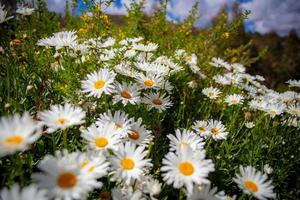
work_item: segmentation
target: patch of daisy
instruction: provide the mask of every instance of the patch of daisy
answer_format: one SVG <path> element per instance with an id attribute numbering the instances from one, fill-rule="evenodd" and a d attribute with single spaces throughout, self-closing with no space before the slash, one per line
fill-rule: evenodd
<path id="1" fill-rule="evenodd" d="M 250 166 L 245 167 L 241 166 L 240 167 L 240 172 L 236 174 L 235 178 L 232 180 L 236 183 L 237 183 L 239 188 L 242 189 L 245 194 L 252 195 L 256 198 L 262 200 L 269 198 L 275 199 L 276 195 L 273 190 L 274 188 L 271 181 L 269 180 L 268 179 L 267 175 L 262 173 L 263 172 L 258 171 L 254 168 Z"/>
<path id="2" fill-rule="evenodd" d="M 39 113 L 38 116 L 42 124 L 47 126 L 48 127 L 46 131 L 49 133 L 52 133 L 59 129 L 63 130 L 74 125 L 79 125 L 85 122 L 84 117 L 85 119 L 85 113 L 82 109 L 82 108 L 72 105 L 68 103 L 63 104 L 65 105 L 51 105 L 49 110 L 44 111 Z"/>
<path id="3" fill-rule="evenodd" d="M 116 93 L 113 97 L 113 104 L 115 104 L 121 101 L 124 106 L 126 106 L 128 103 L 134 105 L 140 103 L 140 95 L 139 86 L 136 84 L 132 84 L 124 82 L 122 84 L 118 83 L 115 84 L 115 93 Z"/>
<path id="4" fill-rule="evenodd" d="M 82 82 L 82 88 L 84 93 L 88 93 L 87 96 L 93 96 L 99 98 L 101 97 L 103 93 L 106 94 L 110 94 L 112 93 L 114 89 L 114 85 L 113 85 L 115 78 L 116 74 L 112 71 L 106 68 L 103 68 L 98 71 L 99 72 L 94 72 L 92 73 L 87 75 L 87 79 L 83 81 Z"/>
<path id="5" fill-rule="evenodd" d="M 133 181 L 137 180 L 137 181 L 141 179 L 141 177 L 145 172 L 146 168 L 152 166 L 151 161 L 150 159 L 146 159 L 148 152 L 146 151 L 144 146 L 138 146 L 138 148 L 135 144 L 128 142 L 124 143 L 126 144 L 121 144 L 118 151 L 117 151 L 113 153 L 115 154 L 110 157 L 110 162 L 112 166 L 112 170 L 111 175 L 112 175 L 112 179 L 116 181 L 126 183 L 124 184 L 129 185 L 134 182 Z"/>
<path id="6" fill-rule="evenodd" d="M 207 177 L 210 172 L 214 171 L 214 165 L 210 159 L 205 159 L 205 150 L 200 150 L 195 152 L 190 148 L 187 147 L 176 153 L 172 152 L 166 154 L 162 162 L 162 166 L 161 168 L 163 179 L 168 185 L 173 185 L 173 187 L 178 189 L 184 187 L 186 188 L 188 193 L 192 193 L 193 190 L 196 185 L 211 183 L 207 178 Z"/>
<path id="7" fill-rule="evenodd" d="M 167 94 L 162 94 L 162 96 L 159 92 L 153 93 L 155 92 L 150 92 L 149 94 L 145 94 L 144 99 L 143 97 L 142 102 L 146 104 L 148 108 L 148 109 L 152 109 L 152 108 L 156 109 L 160 112 L 162 112 L 169 108 L 173 105 L 171 101 L 170 100 L 169 96 L 165 95 Z"/>
<path id="8" fill-rule="evenodd" d="M 115 124 L 110 122 L 106 122 L 108 123 L 101 124 L 101 126 L 96 127 L 94 124 L 87 128 L 87 129 L 82 131 L 81 136 L 84 139 L 88 142 L 88 146 L 93 150 L 100 151 L 105 151 L 109 149 L 113 150 L 114 151 L 118 149 L 118 146 L 121 141 L 121 136 L 122 136 L 119 131 L 115 128 Z"/>
<path id="9" fill-rule="evenodd" d="M 182 148 L 184 148 L 188 147 L 192 149 L 194 151 L 202 150 L 204 145 L 203 140 L 199 135 L 197 135 L 193 132 L 185 129 L 181 131 L 182 130 L 177 129 L 176 131 L 175 129 L 175 135 L 171 134 L 168 134 L 167 136 L 170 141 L 170 151 L 173 151 L 178 152 L 182 150 Z"/>
<path id="10" fill-rule="evenodd" d="M 2 117 L 0 119 L 0 157 L 13 154 L 19 151 L 24 151 L 30 148 L 30 145 L 37 141 L 41 136 L 41 126 L 34 120 L 30 116 L 26 111 L 23 115 L 16 114 L 12 116 Z"/>

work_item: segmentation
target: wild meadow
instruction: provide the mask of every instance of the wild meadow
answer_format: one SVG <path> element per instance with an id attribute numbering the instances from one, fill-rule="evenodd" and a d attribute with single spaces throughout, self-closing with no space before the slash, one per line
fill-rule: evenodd
<path id="1" fill-rule="evenodd" d="M 226 14 L 220 14 L 217 22 L 210 28 L 196 31 L 193 26 L 196 16 L 197 3 L 182 24 L 172 24 L 166 20 L 166 2 L 162 1 L 152 16 L 145 16 L 142 11 L 143 3 L 132 3 L 121 25 L 115 24 L 105 12 L 109 3 L 90 3 L 90 10 L 81 16 L 59 16 L 46 10 L 44 1 L 37 1 L 35 8 L 21 7 L 13 14 L 8 13 L 5 5 L 0 5 L 0 114 L 0 146 L 1 196 L 3 200 L 88 199 L 115 199 L 119 200 L 158 199 L 203 199 L 207 200 L 252 199 L 300 199 L 300 131 L 300 80 L 287 80 L 285 89 L 280 91 L 266 87 L 263 76 L 247 73 L 247 69 L 261 57 L 253 57 L 249 49 L 251 42 L 237 46 L 233 45 L 248 13 L 241 14 L 228 24 Z"/>

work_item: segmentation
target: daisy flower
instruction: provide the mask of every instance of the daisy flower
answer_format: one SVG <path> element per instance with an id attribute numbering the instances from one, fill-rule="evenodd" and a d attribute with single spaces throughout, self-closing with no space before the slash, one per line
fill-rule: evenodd
<path id="1" fill-rule="evenodd" d="M 106 160 L 105 156 L 101 153 L 94 151 L 89 151 L 79 155 L 78 160 L 80 164 L 80 167 L 88 173 L 92 173 L 97 179 L 107 175 L 109 164 Z"/>
<path id="2" fill-rule="evenodd" d="M 116 124 L 107 122 L 98 127 L 94 125 L 92 125 L 82 132 L 81 137 L 87 141 L 90 148 L 94 150 L 98 150 L 102 151 L 104 150 L 111 149 L 115 151 L 118 147 L 118 145 L 121 141 L 121 134 L 115 129 L 115 125 Z"/>
<path id="3" fill-rule="evenodd" d="M 185 186 L 188 192 L 188 193 L 192 193 L 193 189 L 195 185 L 203 184 L 207 184 L 210 182 L 207 178 L 208 174 L 214 170 L 214 165 L 210 159 L 205 159 L 205 150 L 201 150 L 194 152 L 191 148 L 187 147 L 188 148 L 184 148 L 179 152 L 175 153 L 170 151 L 165 157 L 162 162 L 163 166 L 161 168 L 163 179 L 167 184 L 171 185 L 175 188 L 180 188 Z"/>
<path id="4" fill-rule="evenodd" d="M 285 82 L 289 84 L 289 87 L 300 87 L 300 80 L 287 80 L 289 81 Z"/>
<path id="5" fill-rule="evenodd" d="M 7 11 L 5 10 L 5 6 L 0 3 L 0 24 L 12 18 L 13 18 L 13 16 L 7 17 Z"/>
<path id="6" fill-rule="evenodd" d="M 158 47 L 158 45 L 154 43 L 150 43 L 146 45 L 137 43 L 133 43 L 132 48 L 133 49 L 138 51 L 149 52 L 155 51 Z"/>
<path id="7" fill-rule="evenodd" d="M 126 137 L 129 132 L 129 131 L 131 128 L 132 119 L 129 119 L 127 114 L 125 112 L 119 111 L 114 112 L 114 114 L 112 114 L 110 110 L 108 112 L 101 114 L 99 118 L 96 123 L 98 127 L 99 126 L 102 126 L 102 124 L 109 123 L 113 123 L 116 132 L 117 130 L 122 137 Z"/>
<path id="8" fill-rule="evenodd" d="M 47 132 L 49 133 L 53 133 L 54 132 L 58 129 L 62 129 L 63 130 L 71 126 L 75 125 L 79 125 L 85 122 L 84 117 L 85 119 L 85 112 L 80 107 L 74 106 L 68 103 L 67 103 L 63 105 L 54 105 L 50 106 L 50 110 L 45 111 L 41 112 L 38 114 L 39 118 L 44 125 L 48 126 Z"/>
<path id="9" fill-rule="evenodd" d="M 271 118 L 273 118 L 278 115 L 280 115 L 285 111 L 286 107 L 284 104 L 269 104 L 265 107 L 267 108 L 262 109 L 266 112 L 267 112 L 268 116 L 269 114 Z"/>
<path id="10" fill-rule="evenodd" d="M 167 135 L 167 136 L 170 141 L 170 151 L 174 151 L 178 152 L 181 151 L 182 148 L 190 147 L 193 151 L 195 151 L 203 149 L 204 143 L 202 142 L 202 138 L 201 138 L 193 132 L 185 129 L 182 131 L 181 132 L 178 128 L 175 132 L 175 135 L 171 134 Z"/>
<path id="11" fill-rule="evenodd" d="M 258 199 L 263 200 L 267 200 L 265 199 L 270 198 L 274 199 L 277 195 L 273 192 L 273 188 L 275 188 L 270 184 L 273 182 L 269 181 L 271 180 L 267 181 L 268 178 L 267 175 L 263 174 L 259 171 L 256 171 L 256 169 L 250 166 L 245 167 L 241 166 L 240 167 L 240 174 L 236 174 L 236 176 L 233 180 L 237 183 L 239 188 L 243 190 L 244 193 L 252 195 Z"/>
<path id="12" fill-rule="evenodd" d="M 7 200 L 46 200 L 50 199 L 47 196 L 47 191 L 42 189 L 43 190 L 37 189 L 39 188 L 35 185 L 30 185 L 20 189 L 20 187 L 18 184 L 14 184 L 10 189 L 6 188 L 2 189 L 0 197 L 0 199 Z"/>
<path id="13" fill-rule="evenodd" d="M 115 200 L 146 200 L 146 198 L 143 198 L 143 194 L 142 191 L 138 190 L 136 190 L 134 191 L 132 187 L 124 187 L 122 188 L 116 187 L 111 190 L 112 199 Z"/>
<path id="14" fill-rule="evenodd" d="M 78 161 L 78 157 L 75 153 L 68 154 L 66 150 L 61 152 L 57 151 L 54 156 L 50 155 L 46 155 L 42 161 L 38 164 L 38 168 L 42 171 L 39 173 L 35 173 L 31 176 L 38 184 L 39 188 L 47 189 L 49 197 L 50 198 L 69 200 L 72 199 L 84 199 L 88 192 L 89 192 L 96 188 L 100 188 L 102 185 L 102 183 L 97 181 L 97 177 L 91 173 L 87 173 L 80 167 L 80 163 Z"/>
<path id="15" fill-rule="evenodd" d="M 88 93 L 88 96 L 93 96 L 99 98 L 101 97 L 102 93 L 109 94 L 111 94 L 112 93 L 114 88 L 113 84 L 116 74 L 108 69 L 107 68 L 103 68 L 98 71 L 99 72 L 94 72 L 90 74 L 87 75 L 87 79 L 83 81 L 82 82 L 82 88 L 84 93 Z"/>
<path id="16" fill-rule="evenodd" d="M 163 85 L 164 80 L 162 76 L 154 74 L 155 73 L 147 73 L 145 76 L 143 73 L 139 73 L 136 78 L 137 82 L 145 89 L 155 88 L 156 89 L 160 88 L 161 85 Z"/>
<path id="17" fill-rule="evenodd" d="M 234 95 L 229 95 L 225 98 L 225 102 L 230 106 L 233 105 L 242 104 L 243 102 L 244 97 L 238 94 L 232 94 Z"/>
<path id="18" fill-rule="evenodd" d="M 287 110 L 287 112 L 291 115 L 295 117 L 300 117 L 300 104 L 296 104 L 298 105 L 290 105 Z"/>
<path id="19" fill-rule="evenodd" d="M 0 157 L 3 156 L 13 154 L 18 151 L 24 151 L 28 149 L 30 145 L 37 141 L 41 135 L 41 131 L 40 126 L 37 122 L 33 120 L 26 111 L 21 117 L 19 114 L 12 115 L 14 116 L 2 117 L 0 119 Z"/>
<path id="20" fill-rule="evenodd" d="M 152 109 L 153 108 L 158 109 L 159 112 L 165 111 L 168 108 L 172 106 L 172 102 L 170 100 L 169 96 L 166 96 L 166 94 L 159 95 L 161 94 L 158 92 L 154 93 L 152 92 L 150 93 L 145 95 L 142 101 L 148 106 L 148 109 Z"/>
<path id="21" fill-rule="evenodd" d="M 168 66 L 159 64 L 157 63 L 151 63 L 147 62 L 143 61 L 145 62 L 138 62 L 135 64 L 137 68 L 147 73 L 150 73 L 155 74 L 160 76 L 164 76 L 168 74 L 170 72 L 170 68 Z"/>
<path id="22" fill-rule="evenodd" d="M 19 7 L 17 8 L 16 13 L 26 16 L 31 15 L 33 13 L 34 9 L 35 8 L 31 8 L 20 6 L 22 7 Z"/>
<path id="23" fill-rule="evenodd" d="M 191 54 L 191 55 L 186 56 L 184 59 L 187 64 L 192 65 L 196 65 L 197 63 L 197 56 L 195 54 Z"/>
<path id="24" fill-rule="evenodd" d="M 253 122 L 246 122 L 245 125 L 248 129 L 250 129 L 256 126 L 255 125 Z"/>
<path id="25" fill-rule="evenodd" d="M 200 200 L 198 199 L 205 200 L 217 200 L 226 199 L 224 195 L 222 194 L 225 192 L 218 192 L 217 187 L 212 187 L 212 189 L 210 184 L 206 184 L 208 185 L 198 186 L 200 187 L 194 187 L 194 188 L 191 194 L 188 195 L 188 199 L 191 200 Z"/>
<path id="26" fill-rule="evenodd" d="M 151 178 L 146 181 L 144 191 L 145 193 L 149 193 L 152 200 L 157 199 L 153 196 L 155 196 L 159 195 L 161 191 L 162 183 L 161 184 L 158 180 Z"/>
<path id="27" fill-rule="evenodd" d="M 215 75 L 213 78 L 214 81 L 219 84 L 224 85 L 230 85 L 231 83 L 231 82 L 227 77 L 220 75 Z"/>
<path id="28" fill-rule="evenodd" d="M 209 134 L 208 126 L 208 122 L 207 121 L 197 120 L 196 120 L 193 125 L 192 128 L 197 134 L 198 132 L 200 136 L 206 138 Z"/>
<path id="29" fill-rule="evenodd" d="M 211 87 L 207 88 L 204 88 L 202 91 L 202 93 L 210 99 L 214 99 L 218 98 L 219 94 L 221 93 L 219 89 Z"/>
<path id="30" fill-rule="evenodd" d="M 145 170 L 146 167 L 150 167 L 153 165 L 149 162 L 152 160 L 144 158 L 147 156 L 148 151 L 145 151 L 145 147 L 141 146 L 136 147 L 136 145 L 132 143 L 126 142 L 125 144 L 121 144 L 119 150 L 115 152 L 114 156 L 111 157 L 110 160 L 113 170 L 111 174 L 112 174 L 112 178 L 113 180 L 124 181 L 125 184 L 128 185 L 133 181 L 136 180 L 140 180 L 142 175 L 144 174 Z"/>
<path id="31" fill-rule="evenodd" d="M 186 84 L 188 84 L 188 88 L 189 87 L 193 89 L 197 87 L 198 85 L 197 81 L 194 79 Z"/>
<path id="32" fill-rule="evenodd" d="M 226 131 L 226 127 L 223 125 L 221 121 L 211 119 L 211 120 L 208 121 L 208 127 L 209 133 L 213 138 L 215 140 L 223 140 L 227 138 L 228 132 Z"/>
<path id="33" fill-rule="evenodd" d="M 68 47 L 77 43 L 76 39 L 77 39 L 76 31 L 64 31 L 62 32 L 58 32 L 53 34 L 53 36 L 46 38 L 45 38 L 38 40 L 37 45 L 40 46 L 46 46 L 48 47 L 53 46 L 59 48 L 64 47 Z"/>
<path id="34" fill-rule="evenodd" d="M 129 103 L 134 105 L 139 103 L 140 101 L 140 95 L 139 88 L 137 84 L 128 84 L 124 82 L 123 84 L 117 83 L 115 85 L 115 92 L 117 93 L 113 98 L 113 103 L 115 104 L 120 101 L 121 101 L 124 106 L 125 106 Z"/>
<path id="35" fill-rule="evenodd" d="M 147 145 L 153 138 L 152 134 L 151 136 L 151 131 L 147 130 L 143 124 L 142 123 L 142 118 L 138 118 L 138 120 L 133 122 L 131 125 L 131 128 L 128 134 L 127 140 L 138 145 Z"/>

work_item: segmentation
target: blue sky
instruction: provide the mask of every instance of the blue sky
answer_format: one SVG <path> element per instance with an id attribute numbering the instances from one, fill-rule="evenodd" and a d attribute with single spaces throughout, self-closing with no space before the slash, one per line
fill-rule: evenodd
<path id="1" fill-rule="evenodd" d="M 245 10 L 250 10 L 251 12 L 249 18 L 245 23 L 245 30 L 247 31 L 258 32 L 262 34 L 268 33 L 274 31 L 283 36 L 288 34 L 291 29 L 296 29 L 300 32 L 300 0 L 199 0 L 200 6 L 199 11 L 200 19 L 196 22 L 196 26 L 201 27 L 206 27 L 210 25 L 213 17 L 217 15 L 222 8 L 226 7 L 229 15 L 233 5 L 237 2 L 240 4 L 238 9 Z M 189 11 L 197 0 L 169 0 L 167 8 L 168 13 L 167 16 L 168 20 L 176 22 L 182 22 L 188 15 Z M 128 6 L 132 0 L 117 0 L 105 11 L 110 14 L 126 14 L 126 5 Z M 55 11 L 60 13 L 64 12 L 65 0 L 46 0 L 49 10 Z M 150 15 L 154 7 L 158 5 L 158 0 L 147 0 L 145 6 L 144 11 Z M 79 0 L 79 6 L 72 12 L 75 14 L 79 14 L 80 10 L 84 9 L 84 4 Z"/>

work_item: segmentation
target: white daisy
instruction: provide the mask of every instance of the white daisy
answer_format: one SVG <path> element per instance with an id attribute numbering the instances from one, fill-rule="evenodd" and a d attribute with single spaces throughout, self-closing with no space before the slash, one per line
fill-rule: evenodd
<path id="1" fill-rule="evenodd" d="M 252 195 L 258 199 L 263 200 L 267 200 L 265 199 L 270 198 L 274 199 L 277 195 L 273 192 L 273 188 L 275 188 L 270 184 L 273 182 L 269 181 L 271 180 L 267 181 L 268 178 L 267 175 L 263 174 L 259 171 L 256 171 L 256 169 L 250 166 L 244 167 L 240 166 L 240 174 L 236 174 L 236 176 L 233 180 L 238 184 L 239 188 L 243 190 L 244 193 Z"/>
<path id="2" fill-rule="evenodd" d="M 234 95 L 229 95 L 225 98 L 225 102 L 230 106 L 233 105 L 242 104 L 244 99 L 244 97 L 238 94 L 232 94 Z"/>
<path id="3" fill-rule="evenodd" d="M 94 151 L 89 151 L 79 155 L 78 160 L 79 164 L 80 162 L 80 167 L 88 173 L 92 173 L 97 179 L 107 175 L 109 164 L 106 160 L 105 156 L 100 152 L 101 153 Z"/>
<path id="4" fill-rule="evenodd" d="M 146 200 L 146 198 L 143 198 L 143 194 L 142 191 L 138 190 L 136 190 L 134 191 L 132 187 L 124 187 L 122 188 L 116 187 L 111 190 L 112 198 L 114 200 Z"/>
<path id="5" fill-rule="evenodd" d="M 145 172 L 146 167 L 150 167 L 153 165 L 149 162 L 152 160 L 148 159 L 145 159 L 148 153 L 143 146 L 140 146 L 136 147 L 136 145 L 132 143 L 126 142 L 125 144 L 121 144 L 119 150 L 115 152 L 114 156 L 112 156 L 110 160 L 113 170 L 111 174 L 112 174 L 112 179 L 115 180 L 122 181 L 127 185 L 129 185 L 132 181 L 141 179 L 141 177 Z"/>
<path id="6" fill-rule="evenodd" d="M 165 76 L 170 72 L 170 68 L 168 66 L 159 64 L 157 63 L 151 63 L 143 61 L 144 62 L 139 62 L 135 63 L 135 66 L 139 69 L 147 73 L 150 73 L 155 74 L 161 76 Z"/>
<path id="7" fill-rule="evenodd" d="M 111 149 L 115 151 L 118 147 L 118 145 L 121 141 L 121 134 L 115 129 L 115 125 L 116 124 L 107 122 L 108 123 L 101 124 L 101 126 L 97 127 L 94 125 L 92 125 L 82 132 L 81 137 L 85 139 L 88 143 L 89 147 L 94 150 L 98 150 L 102 151 L 104 150 Z"/>
<path id="8" fill-rule="evenodd" d="M 17 8 L 16 13 L 26 16 L 31 15 L 35 9 L 34 8 L 30 8 L 21 6 L 22 7 L 19 7 Z"/>
<path id="9" fill-rule="evenodd" d="M 291 105 L 287 108 L 287 112 L 291 115 L 295 117 L 300 117 L 300 104 L 296 104 L 298 105 Z"/>
<path id="10" fill-rule="evenodd" d="M 158 47 L 158 45 L 154 43 L 150 43 L 146 45 L 138 43 L 134 43 L 132 46 L 132 50 L 133 49 L 138 51 L 149 52 L 155 51 Z"/>
<path id="11" fill-rule="evenodd" d="M 0 3 L 0 24 L 8 20 L 13 18 L 13 16 L 7 17 L 7 11 L 5 10 L 5 6 Z"/>
<path id="12" fill-rule="evenodd" d="M 289 87 L 300 87 L 300 80 L 287 80 L 289 81 L 285 82 L 289 84 Z"/>
<path id="13" fill-rule="evenodd" d="M 193 151 L 197 151 L 203 149 L 204 143 L 202 142 L 202 138 L 201 138 L 193 132 L 185 129 L 182 131 L 181 132 L 178 128 L 176 131 L 175 129 L 175 135 L 171 134 L 167 135 L 167 136 L 170 141 L 170 151 L 181 151 L 182 148 L 190 147 Z"/>
<path id="14" fill-rule="evenodd" d="M 156 196 L 160 194 L 162 187 L 162 182 L 161 184 L 158 180 L 151 178 L 147 180 L 145 184 L 145 188 L 144 191 L 145 193 L 149 193 L 152 200 L 157 199 L 153 196 Z"/>
<path id="15" fill-rule="evenodd" d="M 160 88 L 161 84 L 162 86 L 164 82 L 164 78 L 162 76 L 154 74 L 155 73 L 146 73 L 146 75 L 142 74 L 144 73 L 139 73 L 136 78 L 137 82 L 145 89 L 155 88 L 156 89 Z"/>
<path id="16" fill-rule="evenodd" d="M 197 80 L 194 79 L 186 84 L 188 84 L 188 88 L 189 87 L 193 89 L 197 87 L 198 85 L 198 84 Z"/>
<path id="17" fill-rule="evenodd" d="M 127 114 L 125 112 L 119 111 L 114 112 L 113 116 L 110 110 L 108 112 L 101 114 L 99 118 L 96 123 L 99 126 L 106 123 L 114 123 L 115 125 L 115 130 L 120 132 L 120 134 L 124 137 L 126 137 L 129 132 L 129 131 L 131 128 L 132 119 L 129 119 Z"/>
<path id="18" fill-rule="evenodd" d="M 225 200 L 223 193 L 224 192 L 218 192 L 217 187 L 212 187 L 212 189 L 210 184 L 206 184 L 208 185 L 202 185 L 198 187 L 194 187 L 194 188 L 191 194 L 188 195 L 188 199 L 191 200 L 200 200 L 198 199 L 205 200 L 219 200 L 223 199 Z"/>
<path id="19" fill-rule="evenodd" d="M 171 185 L 175 188 L 180 188 L 185 186 L 188 192 L 188 193 L 192 193 L 193 189 L 195 185 L 204 184 L 208 184 L 209 180 L 207 179 L 208 173 L 214 171 L 214 165 L 210 159 L 209 160 L 205 159 L 205 150 L 201 150 L 194 152 L 191 148 L 187 147 L 188 148 L 182 148 L 182 150 L 177 154 L 170 152 L 166 155 L 162 162 L 163 166 L 161 168 L 163 179 L 167 184 Z"/>
<path id="20" fill-rule="evenodd" d="M 49 46 L 47 47 L 53 46 L 59 48 L 64 47 L 68 47 L 77 43 L 76 39 L 77 39 L 76 31 L 62 31 L 64 32 L 59 32 L 52 34 L 54 35 L 48 38 L 45 38 L 38 40 L 37 45 L 40 46 Z"/>
<path id="21" fill-rule="evenodd" d="M 85 112 L 80 107 L 74 106 L 68 103 L 67 103 L 63 105 L 51 105 L 49 110 L 41 112 L 38 115 L 42 123 L 48 127 L 47 131 L 48 133 L 52 133 L 56 131 L 57 129 L 61 129 L 63 130 L 71 126 L 75 125 L 79 125 L 85 122 L 84 117 L 85 119 Z"/>
<path id="22" fill-rule="evenodd" d="M 256 126 L 255 125 L 253 122 L 246 122 L 245 125 L 248 129 L 250 129 Z"/>
<path id="23" fill-rule="evenodd" d="M 200 136 L 206 138 L 209 134 L 210 132 L 208 128 L 208 122 L 206 121 L 200 120 L 196 120 L 193 125 L 192 128 L 197 134 L 198 132 Z"/>
<path id="24" fill-rule="evenodd" d="M 153 108 L 158 109 L 159 112 L 165 111 L 168 108 L 172 106 L 172 102 L 170 100 L 169 96 L 165 95 L 167 94 L 162 94 L 162 95 L 158 92 L 154 93 L 152 92 L 150 93 L 145 95 L 142 101 L 144 103 L 148 106 L 148 109 L 152 109 Z"/>
<path id="25" fill-rule="evenodd" d="M 221 121 L 211 119 L 211 120 L 208 121 L 208 127 L 209 133 L 213 138 L 215 140 L 223 140 L 227 138 L 228 132 L 226 131 L 226 127 L 223 125 Z"/>
<path id="26" fill-rule="evenodd" d="M 231 82 L 227 77 L 220 75 L 215 75 L 214 77 L 213 75 L 213 80 L 217 83 L 223 85 L 230 85 L 231 83 Z"/>
<path id="27" fill-rule="evenodd" d="M 78 161 L 78 154 L 74 153 L 68 154 L 66 150 L 61 152 L 57 151 L 55 156 L 50 155 L 46 155 L 42 161 L 38 164 L 38 168 L 43 172 L 39 173 L 35 173 L 31 176 L 38 184 L 40 188 L 47 189 L 49 197 L 51 198 L 68 200 L 73 199 L 84 199 L 87 193 L 91 191 L 95 188 L 100 188 L 102 185 L 102 183 L 97 181 L 97 177 L 96 177 L 91 173 L 87 173 L 80 167 L 80 163 Z"/>
<path id="28" fill-rule="evenodd" d="M 202 91 L 202 93 L 210 99 L 214 99 L 218 98 L 219 94 L 221 93 L 219 89 L 217 88 L 210 87 L 208 88 L 204 88 Z"/>
<path id="29" fill-rule="evenodd" d="M 264 108 L 262 109 L 269 115 L 270 115 L 271 118 L 275 118 L 273 117 L 280 115 L 285 111 L 286 107 L 284 104 L 266 104 L 268 105 Z"/>
<path id="30" fill-rule="evenodd" d="M 28 149 L 30 145 L 38 140 L 41 135 L 41 131 L 40 126 L 37 122 L 32 119 L 26 111 L 21 117 L 19 114 L 12 115 L 14 116 L 2 117 L 0 119 L 0 157 L 6 155 L 13 154 L 18 151 L 24 151 Z"/>
<path id="31" fill-rule="evenodd" d="M 191 54 L 191 55 L 186 56 L 184 59 L 187 64 L 192 65 L 196 65 L 197 63 L 197 56 L 195 54 Z"/>
<path id="32" fill-rule="evenodd" d="M 87 75 L 87 79 L 83 81 L 82 82 L 82 88 L 84 93 L 88 93 L 88 96 L 94 96 L 98 98 L 100 98 L 102 94 L 103 93 L 107 94 L 111 94 L 112 93 L 114 88 L 113 84 L 116 74 L 112 71 L 106 68 L 103 68 L 98 71 L 99 72 L 94 72 L 90 74 Z"/>
<path id="33" fill-rule="evenodd" d="M 6 188 L 2 189 L 0 197 L 0 199 L 7 200 L 47 200 L 49 199 L 47 196 L 47 191 L 42 189 L 37 189 L 39 188 L 35 185 L 30 185 L 20 189 L 20 187 L 18 184 L 14 184 L 10 189 Z"/>
<path id="34" fill-rule="evenodd" d="M 121 101 L 124 106 L 125 106 L 129 103 L 134 105 L 139 103 L 140 101 L 140 95 L 139 88 L 137 84 L 129 84 L 125 82 L 121 83 L 123 84 L 117 83 L 115 85 L 115 91 L 116 95 L 114 95 L 113 99 L 113 103 L 115 104 L 120 101 Z"/>
<path id="35" fill-rule="evenodd" d="M 147 145 L 153 138 L 152 134 L 151 136 L 151 131 L 147 130 L 143 124 L 142 123 L 142 118 L 138 118 L 138 120 L 132 122 L 130 132 L 129 130 L 127 140 L 138 145 Z"/>

